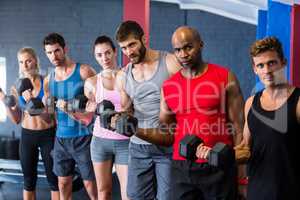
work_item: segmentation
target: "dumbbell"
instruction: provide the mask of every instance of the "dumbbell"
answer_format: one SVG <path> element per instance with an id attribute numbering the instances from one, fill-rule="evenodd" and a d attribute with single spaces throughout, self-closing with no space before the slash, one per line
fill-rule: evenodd
<path id="1" fill-rule="evenodd" d="M 27 90 L 32 90 L 34 89 L 32 84 L 29 78 L 22 78 L 18 79 L 18 80 L 16 84 L 16 88 L 19 96 L 22 96 L 22 93 Z"/>
<path id="2" fill-rule="evenodd" d="M 210 151 L 207 158 L 208 162 L 208 164 L 215 167 L 222 168 L 230 166 L 231 164 L 235 162 L 234 155 L 234 151 L 227 145 L 223 143 L 219 142 L 217 142 Z M 197 159 L 196 155 L 197 147 L 203 142 L 200 138 L 195 135 L 187 135 L 180 141 L 179 148 L 179 153 L 180 155 L 188 160 L 194 161 Z"/>
<path id="3" fill-rule="evenodd" d="M 111 129 L 111 119 L 117 112 L 115 111 L 115 107 L 113 103 L 111 101 L 107 100 L 104 100 L 98 104 L 96 109 L 95 114 L 99 116 L 100 120 L 100 123 L 101 127 L 108 129 Z"/>
<path id="4" fill-rule="evenodd" d="M 44 109 L 44 105 L 41 99 L 34 97 L 32 97 L 26 104 L 25 106 L 25 110 L 32 116 L 36 116 L 41 114 L 42 113 Z M 20 96 L 22 96 L 22 93 L 27 90 L 33 90 L 33 86 L 29 78 L 22 78 L 17 81 L 16 88 L 19 95 Z"/>
<path id="5" fill-rule="evenodd" d="M 124 135 L 128 137 L 130 137 L 136 133 L 136 129 L 137 129 L 138 122 L 137 118 L 136 118 L 125 113 L 121 113 L 121 115 L 117 118 L 116 123 L 116 132 L 122 135 Z"/>
<path id="6" fill-rule="evenodd" d="M 96 114 L 97 116 L 99 114 L 101 127 L 113 130 L 120 134 L 125 136 L 130 137 L 136 132 L 138 121 L 136 118 L 129 115 L 125 113 L 116 112 L 114 104 L 111 101 L 107 100 L 103 100 L 102 102 L 97 105 Z M 112 117 L 116 114 L 117 114 L 121 115 L 117 117 L 115 124 L 115 128 L 111 128 L 111 121 Z"/>
<path id="7" fill-rule="evenodd" d="M 48 96 L 45 101 L 45 106 L 47 109 L 48 113 L 54 113 L 56 106 L 57 98 L 52 96 Z"/>
<path id="8" fill-rule="evenodd" d="M 68 101 L 67 100 L 66 110 L 69 112 L 84 112 L 86 107 L 87 101 L 88 103 L 88 99 L 85 95 L 81 94 L 79 95 L 78 95 L 74 98 Z"/>
<path id="9" fill-rule="evenodd" d="M 17 103 L 16 98 L 12 95 L 5 95 L 4 100 L 4 104 L 8 107 L 14 107 Z M 0 92 L 3 92 L 2 88 L 0 88 Z"/>

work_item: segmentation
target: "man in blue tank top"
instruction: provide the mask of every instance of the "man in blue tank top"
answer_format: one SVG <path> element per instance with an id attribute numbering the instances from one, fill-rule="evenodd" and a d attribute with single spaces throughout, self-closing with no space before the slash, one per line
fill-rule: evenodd
<path id="1" fill-rule="evenodd" d="M 67 56 L 67 49 L 64 38 L 60 35 L 56 33 L 51 33 L 45 37 L 43 42 L 45 52 L 49 60 L 55 67 L 45 79 L 44 83 L 45 93 L 45 97 L 52 96 L 58 98 L 56 105 L 56 113 L 57 125 L 56 138 L 53 152 L 54 168 L 53 170 L 58 177 L 60 196 L 61 199 L 71 199 L 72 195 L 72 176 L 74 175 L 75 165 L 79 168 L 82 177 L 84 181 L 84 185 L 90 198 L 94 200 L 97 198 L 95 181 L 92 163 L 90 156 L 90 143 L 91 137 L 86 126 L 81 122 L 87 117 L 83 114 L 67 112 L 66 107 L 67 101 L 71 100 L 78 95 L 83 94 L 84 81 L 88 78 L 94 76 L 95 72 L 89 65 L 76 63 Z"/>
<path id="2" fill-rule="evenodd" d="M 143 30 L 138 23 L 131 21 L 126 21 L 121 24 L 117 31 L 116 38 L 122 51 L 131 61 L 126 68 L 118 77 L 121 88 L 121 105 L 123 110 L 127 111 L 134 110 L 133 114 L 138 120 L 138 127 L 148 129 L 159 127 L 160 97 L 161 87 L 164 80 L 165 80 L 180 69 L 180 65 L 172 54 L 151 49 L 146 47 L 146 40 Z M 129 148 L 128 178 L 127 191 L 128 196 L 131 200 L 148 199 L 156 199 L 163 200 L 170 199 L 170 173 L 172 149 L 152 144 L 135 135 L 131 137 Z"/>

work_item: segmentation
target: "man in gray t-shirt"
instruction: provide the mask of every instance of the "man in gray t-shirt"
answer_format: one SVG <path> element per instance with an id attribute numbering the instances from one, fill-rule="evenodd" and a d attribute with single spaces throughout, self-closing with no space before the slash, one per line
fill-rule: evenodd
<path id="1" fill-rule="evenodd" d="M 159 121 L 160 105 L 161 87 L 164 81 L 180 69 L 180 65 L 172 54 L 148 48 L 145 45 L 145 39 L 144 32 L 138 23 L 131 21 L 125 21 L 119 27 L 116 34 L 116 39 L 122 51 L 131 61 L 122 72 L 118 74 L 118 80 L 121 90 L 121 103 L 123 111 L 128 111 L 133 110 L 133 114 L 138 120 L 138 128 L 149 129 L 158 128 L 160 123 Z M 129 149 L 128 177 L 127 192 L 128 196 L 131 200 L 144 199 L 154 199 L 165 200 L 170 199 L 170 179 L 171 155 L 171 149 L 157 145 L 152 144 L 134 135 L 131 138 Z"/>

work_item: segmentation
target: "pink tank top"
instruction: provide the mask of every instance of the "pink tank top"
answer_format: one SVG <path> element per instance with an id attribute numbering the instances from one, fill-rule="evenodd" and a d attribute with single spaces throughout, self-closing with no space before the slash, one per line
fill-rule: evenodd
<path id="1" fill-rule="evenodd" d="M 113 90 L 109 90 L 103 87 L 102 78 L 101 79 L 101 74 L 98 74 L 97 77 L 96 97 L 96 103 L 100 103 L 101 101 L 105 99 L 110 101 L 114 104 L 116 112 L 121 110 L 121 97 L 119 92 L 116 88 Z M 100 121 L 99 116 L 98 116 L 95 121 L 93 133 L 93 135 L 99 137 L 108 139 L 121 140 L 130 139 L 127 137 L 110 130 L 101 127 L 100 125 Z"/>

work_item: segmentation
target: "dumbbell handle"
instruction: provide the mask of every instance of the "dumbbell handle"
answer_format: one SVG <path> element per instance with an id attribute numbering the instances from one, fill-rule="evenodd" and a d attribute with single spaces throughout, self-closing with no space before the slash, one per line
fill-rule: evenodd
<path id="1" fill-rule="evenodd" d="M 208 161 L 210 153 L 212 150 L 212 148 L 204 145 L 203 141 L 202 143 L 198 145 L 196 152 L 196 154 L 197 158 L 202 159 L 207 159 Z M 205 153 L 204 151 L 205 149 Z M 203 155 L 204 153 L 204 157 Z"/>

